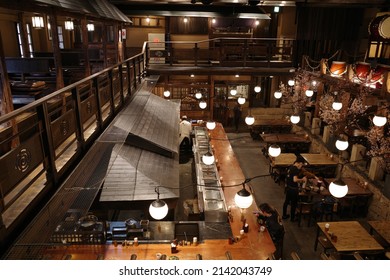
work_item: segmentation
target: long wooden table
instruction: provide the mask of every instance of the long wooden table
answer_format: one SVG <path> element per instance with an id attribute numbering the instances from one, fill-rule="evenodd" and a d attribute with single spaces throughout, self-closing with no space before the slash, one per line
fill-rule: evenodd
<path id="1" fill-rule="evenodd" d="M 388 247 L 390 246 L 390 221 L 368 221 L 368 223 L 370 227 L 370 233 L 379 235 L 387 244 L 387 248 Z"/>
<path id="2" fill-rule="evenodd" d="M 314 172 L 318 176 L 325 177 L 335 177 L 335 174 L 338 163 L 332 158 L 325 154 L 302 153 L 301 153 L 300 156 L 305 160 L 307 164 L 307 168 Z"/>
<path id="3" fill-rule="evenodd" d="M 300 134 L 292 133 L 272 133 L 268 134 L 260 134 L 261 139 L 266 143 L 266 146 L 262 153 L 267 156 L 268 152 L 268 147 L 273 144 L 279 145 L 283 153 L 299 153 L 303 152 L 307 153 L 309 150 L 311 142 L 309 138 L 304 135 Z"/>
<path id="4" fill-rule="evenodd" d="M 344 252 L 367 251 L 383 251 L 384 249 L 366 229 L 357 221 L 340 221 L 338 222 L 317 222 L 317 236 L 315 240 L 314 248 L 317 248 L 318 241 L 318 237 L 322 234 L 330 241 L 337 252 Z M 325 223 L 330 223 L 329 232 L 326 232 L 325 227 Z M 332 232 L 336 237 L 337 235 L 337 240 L 331 237 Z"/>

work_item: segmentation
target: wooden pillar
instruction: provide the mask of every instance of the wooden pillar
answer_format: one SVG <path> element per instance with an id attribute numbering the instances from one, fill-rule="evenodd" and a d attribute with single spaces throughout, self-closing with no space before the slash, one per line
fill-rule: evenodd
<path id="1" fill-rule="evenodd" d="M 0 34 L 0 72 L 2 88 L 2 96 L 1 111 L 1 115 L 3 115 L 12 112 L 14 109 L 13 105 L 12 94 L 10 86 L 10 83 L 7 71 L 6 63 L 4 57 L 3 43 L 2 40 L 1 31 Z"/>
<path id="2" fill-rule="evenodd" d="M 52 36 L 52 44 L 54 60 L 56 72 L 56 90 L 62 89 L 64 86 L 63 70 L 62 65 L 61 51 L 59 45 L 58 29 L 57 22 L 57 17 L 56 13 L 54 9 L 53 10 L 52 8 L 51 13 L 49 20 L 51 26 Z"/>
<path id="3" fill-rule="evenodd" d="M 24 57 L 30 57 L 30 51 L 28 45 L 28 40 L 27 36 L 26 23 L 23 16 L 24 14 L 25 13 L 21 12 L 19 13 L 18 14 L 18 20 L 20 24 L 21 42 L 22 47 L 23 51 Z"/>
<path id="4" fill-rule="evenodd" d="M 107 26 L 106 24 L 102 24 L 102 41 L 103 59 L 103 64 L 104 68 L 107 68 L 108 66 L 107 46 Z"/>
<path id="5" fill-rule="evenodd" d="M 88 53 L 89 44 L 88 42 L 88 38 L 87 21 L 85 17 L 81 19 L 82 38 L 82 46 L 84 57 L 85 75 L 85 77 L 87 77 L 91 75 L 91 71 Z"/>

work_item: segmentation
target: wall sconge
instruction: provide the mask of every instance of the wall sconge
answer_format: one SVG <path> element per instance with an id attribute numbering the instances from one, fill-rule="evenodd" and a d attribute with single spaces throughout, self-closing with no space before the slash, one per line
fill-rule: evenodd
<path id="1" fill-rule="evenodd" d="M 88 24 L 87 25 L 87 30 L 91 32 L 94 31 L 94 24 L 90 23 Z"/>
<path id="2" fill-rule="evenodd" d="M 163 94 L 165 98 L 166 96 L 166 98 L 170 97 L 170 91 L 169 90 L 165 90 Z"/>
<path id="3" fill-rule="evenodd" d="M 32 19 L 32 26 L 37 29 L 40 29 L 44 27 L 44 20 L 42 16 L 33 16 Z"/>
<path id="4" fill-rule="evenodd" d="M 212 18 L 212 24 L 215 24 L 216 23 L 216 19 L 214 18 Z"/>
<path id="5" fill-rule="evenodd" d="M 330 68 L 330 72 L 331 76 L 336 77 L 341 77 L 347 70 L 346 62 L 338 61 L 333 61 L 331 66 Z"/>
<path id="6" fill-rule="evenodd" d="M 260 22 L 257 18 L 255 21 L 255 25 L 257 26 L 261 23 Z"/>
<path id="7" fill-rule="evenodd" d="M 70 31 L 74 30 L 74 24 L 72 20 L 67 20 L 64 22 L 64 26 L 65 30 L 69 30 Z"/>

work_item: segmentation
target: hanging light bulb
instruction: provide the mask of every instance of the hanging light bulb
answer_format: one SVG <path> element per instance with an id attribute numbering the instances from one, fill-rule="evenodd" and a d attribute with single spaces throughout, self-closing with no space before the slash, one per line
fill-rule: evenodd
<path id="1" fill-rule="evenodd" d="M 169 90 L 165 90 L 163 94 L 165 98 L 166 96 L 166 98 L 170 97 L 170 91 Z"/>
<path id="2" fill-rule="evenodd" d="M 186 17 L 184 17 L 183 22 L 186 23 L 188 22 L 188 18 Z"/>
<path id="3" fill-rule="evenodd" d="M 201 99 L 202 97 L 202 93 L 200 92 L 196 92 L 195 95 L 196 100 L 197 99 Z"/>
<path id="4" fill-rule="evenodd" d="M 254 89 L 255 92 L 258 93 L 261 91 L 261 87 L 259 86 L 255 86 Z"/>
<path id="5" fill-rule="evenodd" d="M 247 117 L 246 115 L 245 122 L 247 125 L 253 125 L 255 121 L 255 119 L 250 113 Z"/>
<path id="6" fill-rule="evenodd" d="M 237 100 L 237 102 L 241 105 L 243 105 L 246 101 L 245 97 L 240 96 Z"/>
<path id="7" fill-rule="evenodd" d="M 345 196 L 348 192 L 348 185 L 340 178 L 339 178 L 334 181 L 330 183 L 329 187 L 329 191 L 333 196 L 337 198 L 341 198 Z"/>
<path id="8" fill-rule="evenodd" d="M 215 24 L 216 23 L 216 19 L 214 18 L 212 18 L 212 24 Z"/>
<path id="9" fill-rule="evenodd" d="M 349 145 L 348 141 L 342 137 L 340 137 L 340 138 L 336 140 L 335 145 L 338 150 L 343 151 L 347 149 Z"/>
<path id="10" fill-rule="evenodd" d="M 293 86 L 295 85 L 295 81 L 293 79 L 289 79 L 291 80 L 288 80 L 288 85 L 292 87 Z"/>
<path id="11" fill-rule="evenodd" d="M 202 162 L 206 165 L 211 165 L 215 162 L 215 158 L 214 155 L 210 153 L 210 152 L 209 150 L 206 154 L 202 155 Z"/>
<path id="12" fill-rule="evenodd" d="M 231 89 L 230 92 L 231 95 L 234 96 L 237 94 L 237 89 Z"/>
<path id="13" fill-rule="evenodd" d="M 150 17 L 147 17 L 146 20 L 147 23 L 150 23 Z"/>
<path id="14" fill-rule="evenodd" d="M 379 115 L 375 115 L 373 118 L 373 122 L 375 126 L 381 127 L 385 125 L 387 122 L 387 117 Z"/>
<path id="15" fill-rule="evenodd" d="M 245 189 L 245 184 L 243 184 L 243 188 L 235 194 L 234 200 L 237 206 L 242 209 L 245 209 L 251 206 L 253 202 L 253 197 L 250 192 Z"/>
<path id="16" fill-rule="evenodd" d="M 281 153 L 281 149 L 278 145 L 274 144 L 272 144 L 268 149 L 268 154 L 272 157 L 278 157 Z"/>
<path id="17" fill-rule="evenodd" d="M 217 122 L 213 121 L 209 120 L 211 121 L 207 121 L 206 125 L 207 129 L 211 130 L 215 129 L 216 125 L 216 123 Z"/>
<path id="18" fill-rule="evenodd" d="M 317 86 L 317 81 L 315 80 L 313 80 L 312 83 L 311 83 L 314 88 Z"/>
<path id="19" fill-rule="evenodd" d="M 207 106 L 207 105 L 206 101 L 203 100 L 199 102 L 199 106 L 201 109 L 205 109 Z"/>
<path id="20" fill-rule="evenodd" d="M 313 90 L 307 90 L 306 89 L 305 94 L 307 97 L 312 97 L 314 93 Z"/>
<path id="21" fill-rule="evenodd" d="M 152 218 L 153 218 L 156 220 L 160 220 L 164 218 L 168 213 L 168 206 L 164 201 L 159 199 L 159 193 L 158 186 L 155 190 L 155 191 L 157 194 L 157 200 L 156 200 L 151 203 L 149 208 L 149 212 Z"/>
<path id="22" fill-rule="evenodd" d="M 293 115 L 291 115 L 290 120 L 293 124 L 295 124 L 299 123 L 300 119 L 300 116 L 295 114 Z"/>
<path id="23" fill-rule="evenodd" d="M 332 104 L 332 108 L 337 111 L 341 110 L 342 106 L 342 103 L 339 101 L 335 100 Z"/>
<path id="24" fill-rule="evenodd" d="M 278 91 L 276 91 L 274 92 L 274 96 L 276 99 L 280 99 L 282 96 L 282 92 Z"/>

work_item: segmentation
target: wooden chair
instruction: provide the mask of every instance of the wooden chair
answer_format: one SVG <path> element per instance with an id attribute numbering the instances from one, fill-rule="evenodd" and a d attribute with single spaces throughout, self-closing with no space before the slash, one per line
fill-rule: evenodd
<path id="1" fill-rule="evenodd" d="M 302 225 L 301 224 L 301 220 L 306 217 L 308 220 L 308 226 L 310 226 L 311 222 L 312 217 L 313 219 L 313 208 L 314 204 L 311 202 L 307 202 L 299 201 L 298 204 L 296 211 L 296 214 L 298 218 L 298 226 Z"/>
<path id="2" fill-rule="evenodd" d="M 335 202 L 329 202 L 325 201 L 321 203 L 320 215 L 319 220 L 322 221 L 325 219 L 327 221 L 333 221 L 335 210 L 334 212 L 334 208 Z"/>

